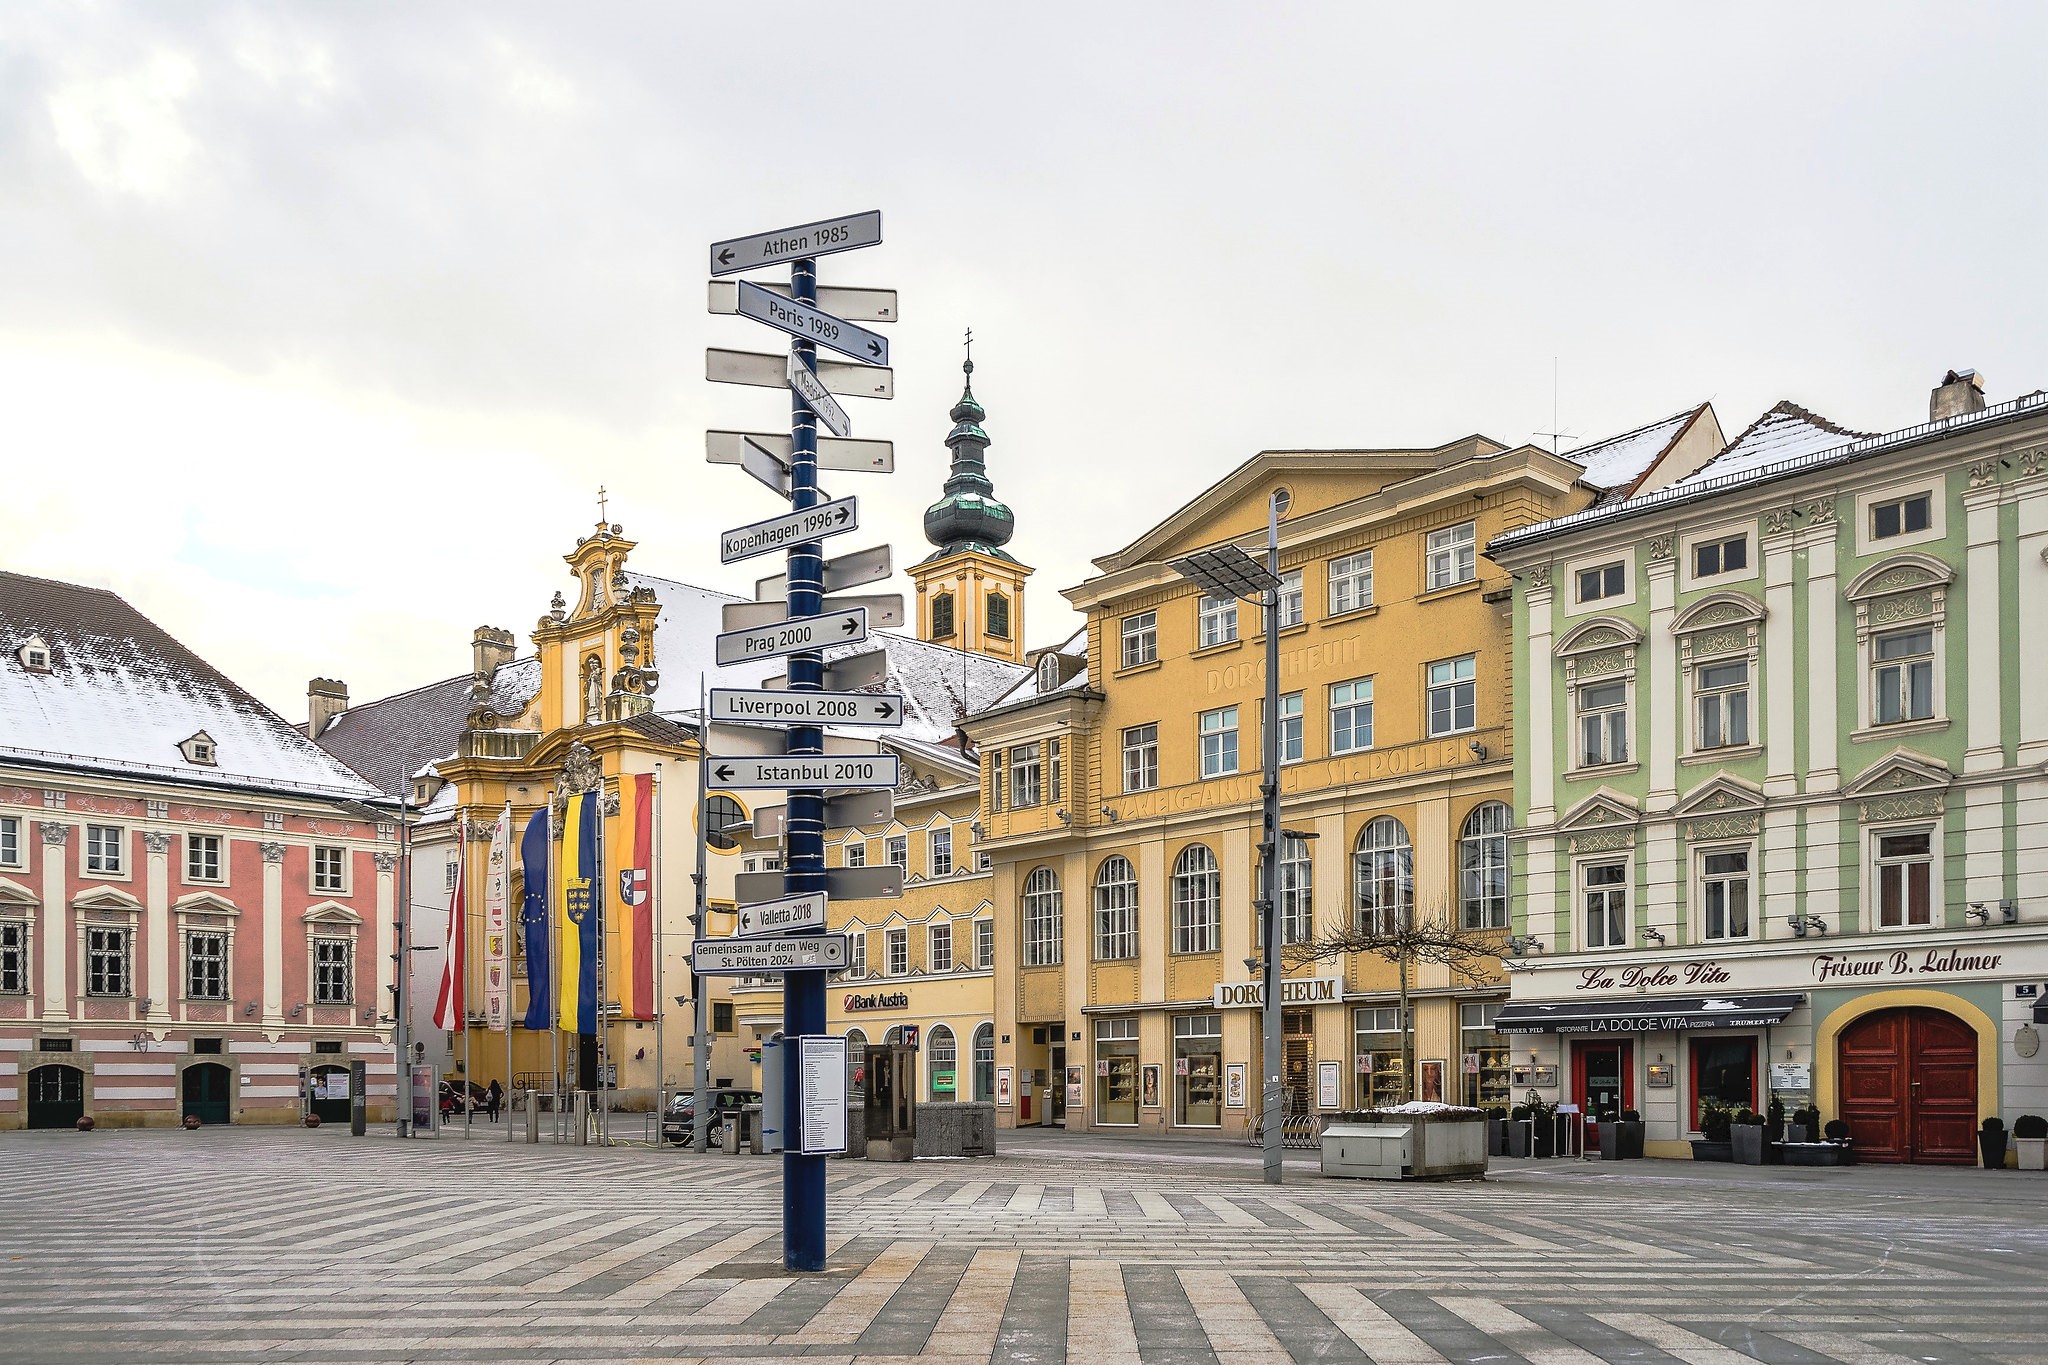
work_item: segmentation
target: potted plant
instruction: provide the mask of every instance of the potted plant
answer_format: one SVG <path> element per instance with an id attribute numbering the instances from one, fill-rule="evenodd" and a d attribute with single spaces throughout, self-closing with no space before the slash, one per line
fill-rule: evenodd
<path id="1" fill-rule="evenodd" d="M 1764 1163 L 1765 1140 L 1765 1119 L 1745 1107 L 1734 1115 L 1729 1131 L 1732 1159 L 1738 1164 L 1759 1165 Z"/>
<path id="2" fill-rule="evenodd" d="M 1978 1141 L 1983 1166 L 1987 1169 L 2000 1169 L 2004 1168 L 2007 1145 L 2007 1134 L 2002 1120 L 1995 1115 L 1983 1119 L 1978 1136 Z"/>
<path id="3" fill-rule="evenodd" d="M 1527 1102 L 1516 1105 L 1510 1112 L 1509 1119 L 1505 1126 L 1506 1154 L 1514 1158 L 1527 1158 L 1531 1154 L 1533 1142 L 1533 1125 Z"/>
<path id="4" fill-rule="evenodd" d="M 1791 1144 L 1804 1144 L 1819 1141 L 1820 1125 L 1817 1108 L 1801 1108 L 1794 1111 L 1789 1120 L 1784 1141 Z"/>
<path id="5" fill-rule="evenodd" d="M 1615 1125 L 1618 1138 L 1618 1154 L 1620 1159 L 1644 1159 L 1645 1128 L 1640 1112 L 1633 1109 L 1623 1109 Z"/>
<path id="6" fill-rule="evenodd" d="M 1785 1164 L 1801 1166 L 1838 1166 L 1850 1164 L 1851 1150 L 1848 1124 L 1837 1118 L 1826 1125 L 1824 1139 L 1808 1141 L 1788 1141 L 1782 1148 Z M 1811 1123 L 1818 1124 L 1818 1109 L 1804 1111 Z M 1795 1132 L 1804 1126 L 1795 1124 Z"/>
<path id="7" fill-rule="evenodd" d="M 1693 1159 L 1697 1161 L 1729 1161 L 1733 1160 L 1730 1134 L 1734 1111 L 1721 1100 L 1708 1099 L 1701 1102 L 1700 1123 L 1701 1138 L 1691 1142 Z"/>
<path id="8" fill-rule="evenodd" d="M 2037 1171 L 2048 1170 L 2048 1118 L 2030 1114 L 2016 1118 L 2011 1130 L 2017 1152 L 2018 1169 Z"/>
<path id="9" fill-rule="evenodd" d="M 1540 1158 L 1552 1157 L 1557 1149 L 1556 1107 L 1546 1102 L 1532 1090 L 1527 1099 L 1533 1131 L 1531 1155 Z"/>
<path id="10" fill-rule="evenodd" d="M 1492 1106 L 1486 1109 L 1487 1127 L 1487 1151 L 1490 1156 L 1507 1156 L 1507 1139 L 1505 1130 L 1509 1111 L 1502 1106 Z"/>

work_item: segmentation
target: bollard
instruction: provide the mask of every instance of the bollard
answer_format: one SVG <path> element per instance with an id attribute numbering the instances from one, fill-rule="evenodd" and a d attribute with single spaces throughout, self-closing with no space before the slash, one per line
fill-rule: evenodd
<path id="1" fill-rule="evenodd" d="M 741 1149 L 741 1123 L 739 1113 L 735 1112 L 729 1115 L 721 1127 L 722 1144 L 727 1155 L 737 1155 Z"/>
<path id="2" fill-rule="evenodd" d="M 588 1145 L 590 1133 L 590 1121 L 589 1092 L 579 1090 L 571 1094 L 571 1115 L 575 1130 L 575 1145 Z"/>
<path id="3" fill-rule="evenodd" d="M 526 1122 L 526 1142 L 530 1144 L 538 1144 L 540 1140 L 539 1108 L 537 1101 L 539 1091 L 532 1089 L 524 1091 Z"/>

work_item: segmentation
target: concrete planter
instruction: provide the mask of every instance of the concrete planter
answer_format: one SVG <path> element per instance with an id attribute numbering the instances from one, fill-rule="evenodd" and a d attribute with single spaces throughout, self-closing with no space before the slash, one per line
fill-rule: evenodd
<path id="1" fill-rule="evenodd" d="M 2015 1138 L 2014 1143 L 2017 1154 L 2018 1169 L 2039 1171 L 2048 1170 L 2048 1139 L 2038 1138 Z"/>
<path id="2" fill-rule="evenodd" d="M 915 1158 L 989 1156 L 995 1155 L 995 1106 L 988 1102 L 935 1102 L 916 1105 Z"/>
<path id="3" fill-rule="evenodd" d="M 1531 1156 L 1534 1124 L 1529 1120 L 1507 1120 L 1505 1126 L 1506 1155 L 1511 1158 L 1525 1159 Z"/>
<path id="4" fill-rule="evenodd" d="M 1327 1123 L 1402 1126 L 1410 1127 L 1410 1162 L 1403 1172 L 1403 1179 L 1449 1179 L 1483 1177 L 1488 1164 L 1486 1116 L 1482 1110 L 1418 1103 L 1390 1108 L 1332 1115 Z"/>
<path id="5" fill-rule="evenodd" d="M 1747 1124 L 1734 1124 L 1730 1130 L 1730 1146 L 1733 1161 L 1738 1164 L 1759 1165 L 1764 1164 L 1765 1152 L 1765 1130 L 1761 1125 Z"/>
<path id="6" fill-rule="evenodd" d="M 1784 1143 L 1781 1147 L 1784 1163 L 1789 1166 L 1841 1166 L 1850 1164 L 1851 1154 L 1847 1143 L 1823 1142 Z"/>

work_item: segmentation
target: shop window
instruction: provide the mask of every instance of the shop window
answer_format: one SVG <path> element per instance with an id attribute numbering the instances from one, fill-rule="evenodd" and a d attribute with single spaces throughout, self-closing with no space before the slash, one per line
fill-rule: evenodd
<path id="1" fill-rule="evenodd" d="M 1024 938 L 1023 965 L 1028 966 L 1058 965 L 1062 959 L 1063 921 L 1060 884 L 1056 873 L 1050 867 L 1038 867 L 1027 876 L 1022 899 Z"/>
<path id="2" fill-rule="evenodd" d="M 977 1027 L 972 1037 L 973 1097 L 977 1102 L 992 1102 L 994 1098 L 995 1046 L 993 1025 L 988 1022 Z"/>
<path id="3" fill-rule="evenodd" d="M 1175 1123 L 1180 1126 L 1221 1127 L 1222 1118 L 1221 1015 L 1216 1013 L 1174 1017 Z"/>
<path id="4" fill-rule="evenodd" d="M 930 1101 L 947 1102 L 957 1099 L 957 1072 L 956 1039 L 950 1028 L 942 1023 L 933 1026 L 926 1035 L 923 1044 L 927 1068 L 927 1091 Z"/>
<path id="5" fill-rule="evenodd" d="M 1509 881 L 1507 835 L 1513 816 L 1504 803 L 1488 802 L 1474 808 L 1464 823 L 1459 843 L 1460 923 L 1467 930 L 1502 929 L 1509 926 Z"/>
<path id="6" fill-rule="evenodd" d="M 1398 1105 L 1407 1101 L 1400 1013 L 1398 1007 L 1359 1007 L 1354 1012 L 1354 1051 L 1355 1095 L 1359 1108 L 1374 1108 Z"/>
<path id="7" fill-rule="evenodd" d="M 1627 864 L 1623 862 L 1604 862 L 1586 865 L 1582 873 L 1585 935 L 1584 948 L 1622 947 L 1627 945 Z"/>
<path id="8" fill-rule="evenodd" d="M 1434 737 L 1470 730 L 1476 726 L 1476 656 L 1469 656 L 1429 664 L 1427 694 L 1429 736 Z"/>
<path id="9" fill-rule="evenodd" d="M 1708 853 L 1702 859 L 1701 900 L 1704 918 L 1703 937 L 1709 940 L 1746 939 L 1751 934 L 1749 850 L 1743 849 Z"/>
<path id="10" fill-rule="evenodd" d="M 1120 658 L 1122 668 L 1132 668 L 1155 662 L 1157 658 L 1157 611 L 1146 611 L 1122 618 L 1120 625 Z"/>
<path id="11" fill-rule="evenodd" d="M 1094 886 L 1094 955 L 1097 961 L 1122 960 L 1137 957 L 1137 883 L 1133 867 L 1129 860 L 1119 855 L 1106 859 L 1099 869 Z"/>
<path id="12" fill-rule="evenodd" d="M 1462 1090 L 1465 1104 L 1476 1107 L 1505 1106 L 1512 1103 L 1510 1064 L 1511 1039 L 1494 1031 L 1494 1022 L 1502 1001 L 1462 1002 L 1460 1009 Z"/>
<path id="13" fill-rule="evenodd" d="M 1183 849 L 1176 861 L 1172 879 L 1173 952 L 1183 954 L 1214 952 L 1218 949 L 1220 930 L 1220 868 L 1213 853 L 1203 844 L 1193 844 Z"/>
<path id="14" fill-rule="evenodd" d="M 1135 1017 L 1097 1019 L 1095 1023 L 1096 1122 L 1106 1125 L 1135 1125 L 1138 1120 L 1138 1044 L 1139 1022 Z"/>
<path id="15" fill-rule="evenodd" d="M 1354 856 L 1354 882 L 1359 928 L 1369 933 L 1391 933 L 1407 923 L 1414 904 L 1412 849 L 1406 829 L 1394 816 L 1380 816 L 1368 823 L 1362 832 Z"/>
<path id="16" fill-rule="evenodd" d="M 846 1033 L 847 1045 L 847 1072 L 848 1094 L 851 1100 L 858 1102 L 864 1097 L 865 1085 L 865 1056 L 868 1045 L 864 1031 L 858 1028 L 849 1028 Z"/>
<path id="17" fill-rule="evenodd" d="M 1471 581 L 1476 577 L 1476 523 L 1466 523 L 1429 533 L 1426 543 L 1426 578 L 1428 591 L 1445 588 Z"/>
<path id="18" fill-rule="evenodd" d="M 1314 919 L 1311 858 L 1308 840 L 1283 833 L 1277 865 L 1277 896 L 1279 905 L 1281 941 L 1284 945 L 1303 944 L 1314 936 Z"/>
<path id="19" fill-rule="evenodd" d="M 1198 625 L 1199 647 L 1206 648 L 1230 643 L 1238 640 L 1238 615 L 1236 598 L 1227 596 L 1203 595 L 1198 608 Z"/>
<path id="20" fill-rule="evenodd" d="M 1328 592 L 1329 612 L 1333 617 L 1373 605 L 1373 552 L 1369 550 L 1331 560 L 1328 569 Z"/>
<path id="21" fill-rule="evenodd" d="M 1122 734 L 1122 755 L 1123 789 L 1126 793 L 1154 790 L 1159 785 L 1158 726 L 1155 722 L 1123 729 Z"/>
<path id="22" fill-rule="evenodd" d="M 1757 1054 L 1755 1038 L 1712 1039 L 1696 1037 L 1689 1043 L 1692 1077 L 1692 1127 L 1699 1130 L 1703 1109 L 1711 1103 L 1733 1109 L 1757 1109 Z"/>
<path id="23" fill-rule="evenodd" d="M 1878 835 L 1875 841 L 1879 926 L 1885 928 L 1923 926 L 1932 924 L 1932 834 L 1926 831 Z"/>

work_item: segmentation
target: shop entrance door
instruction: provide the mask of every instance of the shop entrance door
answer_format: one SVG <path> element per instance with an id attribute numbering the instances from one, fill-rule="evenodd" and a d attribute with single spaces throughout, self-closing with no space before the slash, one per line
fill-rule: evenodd
<path id="1" fill-rule="evenodd" d="M 1977 1037 L 1971 1028 L 1952 1015 L 1930 1008 L 1904 1008 L 1877 1012 L 1856 1021 L 1839 1037 L 1838 1048 L 1842 1116 L 1848 1124 L 1858 1160 L 1968 1165 L 1976 1162 Z"/>
<path id="2" fill-rule="evenodd" d="M 230 1123 L 230 1086 L 231 1074 L 227 1066 L 217 1063 L 196 1063 L 185 1068 L 181 1080 L 181 1118 L 197 1117 L 204 1126 Z"/>
<path id="3" fill-rule="evenodd" d="M 1313 1082 L 1314 1060 L 1313 1014 L 1308 1010 L 1283 1010 L 1283 1081 L 1289 1114 L 1304 1114 L 1313 1111 Z"/>
<path id="4" fill-rule="evenodd" d="M 1064 1128 L 1065 1124 L 1067 1091 L 1066 1080 L 1065 1045 L 1053 1045 L 1050 1050 L 1050 1058 L 1046 1090 L 1046 1122 L 1048 1126 Z"/>
<path id="5" fill-rule="evenodd" d="M 313 1068 L 310 1079 L 309 1110 L 325 1123 L 349 1123 L 351 1116 L 351 1102 L 348 1096 L 349 1081 L 348 1068 L 337 1065 L 325 1065 Z"/>
<path id="6" fill-rule="evenodd" d="M 31 1069 L 28 1078 L 27 1128 L 34 1129 L 75 1127 L 84 1112 L 83 1091 L 84 1073 L 80 1068 L 59 1064 L 50 1064 Z"/>
<path id="7" fill-rule="evenodd" d="M 1588 1151 L 1598 1150 L 1599 1122 L 1605 1118 L 1618 1118 L 1621 1110 L 1632 1107 L 1632 1041 L 1582 1042 L 1574 1042 L 1572 1094 L 1584 1117 L 1584 1143 Z"/>

